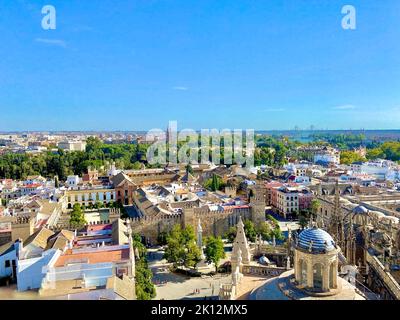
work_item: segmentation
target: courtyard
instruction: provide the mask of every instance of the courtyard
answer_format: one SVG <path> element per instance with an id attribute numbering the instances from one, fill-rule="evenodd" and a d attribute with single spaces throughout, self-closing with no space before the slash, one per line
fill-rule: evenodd
<path id="1" fill-rule="evenodd" d="M 200 277 L 190 277 L 182 274 L 174 273 L 169 270 L 170 263 L 163 259 L 163 251 L 155 249 L 148 249 L 149 265 L 153 273 L 153 282 L 156 287 L 157 295 L 155 299 L 160 300 L 199 299 L 216 299 L 218 295 L 220 285 L 230 283 L 231 279 L 230 274 L 219 274 L 212 276 L 204 275 Z"/>

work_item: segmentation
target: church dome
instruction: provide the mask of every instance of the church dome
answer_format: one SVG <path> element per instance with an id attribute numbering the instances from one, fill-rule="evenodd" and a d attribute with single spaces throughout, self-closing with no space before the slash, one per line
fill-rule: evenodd
<path id="1" fill-rule="evenodd" d="M 365 207 L 360 205 L 360 206 L 355 207 L 353 210 L 354 213 L 357 214 L 364 214 L 368 212 L 368 211 Z"/>
<path id="2" fill-rule="evenodd" d="M 270 260 L 264 255 L 259 258 L 259 263 L 265 265 L 266 265 L 270 264 Z"/>
<path id="3" fill-rule="evenodd" d="M 304 250 L 310 251 L 310 247 L 312 253 L 321 253 L 335 249 L 335 243 L 331 236 L 325 231 L 316 227 L 312 227 L 301 232 L 299 236 L 298 247 Z"/>

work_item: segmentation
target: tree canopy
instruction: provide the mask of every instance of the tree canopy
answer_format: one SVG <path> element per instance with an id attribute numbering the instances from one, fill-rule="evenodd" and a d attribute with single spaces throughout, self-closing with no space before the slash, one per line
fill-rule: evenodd
<path id="1" fill-rule="evenodd" d="M 200 260 L 201 253 L 200 249 L 196 246 L 196 239 L 194 229 L 193 227 L 189 225 L 183 230 L 180 225 L 176 224 L 173 228 L 168 234 L 166 239 L 167 247 L 164 254 L 164 257 L 168 262 L 173 263 L 174 267 L 182 266 L 189 267 L 194 267 Z"/>
<path id="2" fill-rule="evenodd" d="M 76 228 L 80 228 L 84 226 L 87 223 L 85 219 L 84 213 L 81 207 L 78 203 L 73 204 L 73 208 L 70 214 L 70 223 L 71 227 Z"/>
<path id="3" fill-rule="evenodd" d="M 353 162 L 357 162 L 362 161 L 360 162 L 365 162 L 367 159 L 361 156 L 361 155 L 354 151 L 342 151 L 340 154 L 340 163 L 343 164 L 349 165 L 353 163 Z"/>
<path id="4" fill-rule="evenodd" d="M 219 261 L 225 257 L 224 245 L 222 240 L 220 237 L 216 237 L 210 236 L 205 239 L 205 248 L 204 253 L 208 262 L 213 262 L 215 265 L 217 271 L 218 267 Z"/>
<path id="5" fill-rule="evenodd" d="M 135 249 L 139 252 L 139 257 L 136 257 L 135 262 L 135 282 L 136 296 L 138 300 L 150 300 L 156 297 L 156 290 L 154 285 L 152 281 L 153 276 L 152 272 L 148 266 L 147 255 L 147 250 L 142 241 L 141 235 L 136 234 L 132 234 L 132 244 Z"/>

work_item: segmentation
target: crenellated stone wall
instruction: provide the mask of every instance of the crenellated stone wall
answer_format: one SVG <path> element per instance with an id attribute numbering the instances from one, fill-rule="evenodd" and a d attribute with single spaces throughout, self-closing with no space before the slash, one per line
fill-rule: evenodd
<path id="1" fill-rule="evenodd" d="M 164 214 L 153 217 L 143 217 L 131 219 L 131 223 L 132 231 L 145 237 L 152 244 L 157 243 L 157 238 L 160 232 L 167 232 L 171 230 L 175 224 L 180 224 L 183 228 L 190 225 L 196 230 L 199 218 L 203 229 L 203 235 L 208 236 L 221 236 L 229 230 L 229 228 L 236 225 L 240 216 L 244 219 L 251 219 L 251 212 L 250 207 L 246 206 L 242 208 L 233 208 L 222 210 L 211 210 L 206 206 L 202 207 L 186 208 L 181 213 L 173 214 Z"/>

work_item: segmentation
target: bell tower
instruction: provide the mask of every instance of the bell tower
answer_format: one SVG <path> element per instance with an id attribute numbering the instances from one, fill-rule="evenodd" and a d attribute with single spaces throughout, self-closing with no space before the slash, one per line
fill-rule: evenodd
<path id="1" fill-rule="evenodd" d="M 265 222 L 265 208 L 266 204 L 265 193 L 265 189 L 261 184 L 258 180 L 251 190 L 252 194 L 250 198 L 251 214 L 252 221 L 256 226 L 261 224 L 261 223 Z"/>

